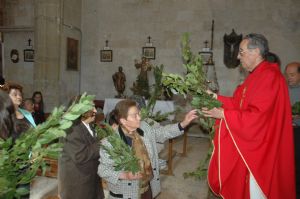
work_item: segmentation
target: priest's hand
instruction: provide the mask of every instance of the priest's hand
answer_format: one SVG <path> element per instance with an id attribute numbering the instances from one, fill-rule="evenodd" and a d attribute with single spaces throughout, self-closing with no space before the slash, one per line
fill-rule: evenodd
<path id="1" fill-rule="evenodd" d="M 197 111 L 195 108 L 194 110 L 192 110 L 186 114 L 184 119 L 181 123 L 180 121 L 180 125 L 183 129 L 184 128 L 189 125 L 191 121 L 197 118 L 198 118 Z"/>
<path id="2" fill-rule="evenodd" d="M 224 117 L 224 109 L 222 108 L 214 108 L 210 110 L 208 110 L 208 109 L 204 107 L 201 111 L 205 117 L 209 117 L 219 119 L 223 119 Z"/>
<path id="3" fill-rule="evenodd" d="M 134 174 L 131 172 L 122 172 L 119 177 L 119 179 L 126 180 L 135 180 L 140 179 L 142 178 L 142 174 L 139 172 Z"/>

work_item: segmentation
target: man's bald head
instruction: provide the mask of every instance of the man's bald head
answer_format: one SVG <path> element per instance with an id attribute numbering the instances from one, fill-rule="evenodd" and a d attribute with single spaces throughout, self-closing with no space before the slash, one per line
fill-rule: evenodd
<path id="1" fill-rule="evenodd" d="M 289 86 L 295 86 L 300 85 L 300 63 L 298 62 L 293 62 L 291 63 L 290 63 L 286 66 L 285 71 L 286 76 L 287 80 Z"/>

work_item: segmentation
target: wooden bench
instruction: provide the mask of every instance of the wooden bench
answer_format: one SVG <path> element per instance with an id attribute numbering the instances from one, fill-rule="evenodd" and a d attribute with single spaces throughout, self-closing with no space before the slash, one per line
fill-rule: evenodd
<path id="1" fill-rule="evenodd" d="M 187 132 L 185 131 L 183 135 L 183 141 L 182 152 L 175 152 L 173 149 L 173 145 L 176 138 L 170 139 L 169 138 L 168 145 L 168 151 L 167 166 L 167 170 L 164 170 L 160 173 L 167 175 L 174 175 L 173 170 L 173 159 L 176 154 L 178 154 L 183 157 L 186 157 L 187 151 Z"/>

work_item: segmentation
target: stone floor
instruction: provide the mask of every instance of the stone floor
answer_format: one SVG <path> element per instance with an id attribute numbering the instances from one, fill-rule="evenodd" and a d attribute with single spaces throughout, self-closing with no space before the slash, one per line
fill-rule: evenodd
<path id="1" fill-rule="evenodd" d="M 192 178 L 184 179 L 183 174 L 185 172 L 193 171 L 198 165 L 200 160 L 204 158 L 207 152 L 209 145 L 209 140 L 206 138 L 194 137 L 188 136 L 187 147 L 187 156 L 185 157 L 180 156 L 180 154 L 175 155 L 173 161 L 173 171 L 174 175 L 171 176 L 167 175 L 161 174 L 161 181 L 162 191 L 156 199 L 213 199 L 214 197 L 209 194 L 208 184 L 206 180 L 197 180 Z M 35 192 L 31 194 L 31 199 L 38 199 L 42 198 L 47 199 L 57 198 L 57 183 L 56 179 L 50 179 L 42 177 L 41 179 L 37 178 L 35 186 Z M 178 152 L 182 152 L 183 141 L 182 137 L 175 139 L 174 146 L 174 150 Z M 167 155 L 168 145 L 167 141 L 163 150 L 161 151 L 160 156 L 162 159 L 166 159 Z M 47 187 L 48 193 L 43 193 L 44 188 Z M 43 189 L 38 188 L 40 187 L 44 187 Z"/>
<path id="2" fill-rule="evenodd" d="M 207 196 L 209 195 L 207 180 L 197 180 L 192 178 L 184 179 L 183 174 L 185 172 L 193 171 L 197 166 L 200 160 L 204 158 L 207 152 L 209 145 L 209 141 L 207 138 L 193 137 L 188 136 L 187 153 L 187 157 L 181 157 L 179 154 L 174 157 L 173 164 L 173 170 L 174 176 L 161 175 L 162 192 L 157 199 L 201 199 L 212 198 Z M 178 138 L 175 142 L 174 147 L 176 151 L 181 152 L 182 150 L 183 138 Z M 159 154 L 162 158 L 166 157 L 167 145 L 166 143 L 165 149 Z"/>

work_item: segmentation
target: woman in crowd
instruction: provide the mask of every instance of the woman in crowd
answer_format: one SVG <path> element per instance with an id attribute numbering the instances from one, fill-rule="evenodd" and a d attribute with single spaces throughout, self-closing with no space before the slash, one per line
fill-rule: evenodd
<path id="1" fill-rule="evenodd" d="M 21 133 L 25 132 L 31 127 L 36 127 L 35 121 L 34 120 L 31 114 L 27 111 L 19 107 L 21 106 L 23 98 L 22 87 L 23 86 L 13 83 L 9 83 L 8 86 L 8 92 L 9 96 L 11 99 L 15 109 L 15 113 L 16 121 L 15 119 L 16 131 L 16 136 L 12 138 L 16 139 Z"/>
<path id="2" fill-rule="evenodd" d="M 34 105 L 34 114 L 33 112 L 35 123 L 38 124 L 43 123 L 45 121 L 44 106 L 43 97 L 41 92 L 39 91 L 35 91 L 32 96 L 32 98 Z"/>
<path id="3" fill-rule="evenodd" d="M 161 192 L 160 184 L 159 171 L 158 154 L 156 146 L 156 142 L 163 142 L 166 140 L 183 134 L 184 129 L 193 119 L 197 118 L 196 111 L 195 109 L 186 114 L 184 120 L 178 124 L 173 124 L 158 128 L 153 128 L 145 122 L 141 120 L 140 111 L 135 101 L 126 99 L 118 102 L 115 108 L 115 116 L 119 126 L 116 132 L 120 135 L 121 139 L 135 151 L 135 154 L 138 159 L 143 161 L 143 167 L 141 167 L 141 171 L 135 174 L 124 171 L 115 171 L 114 166 L 114 162 L 102 147 L 100 149 L 100 163 L 98 169 L 98 174 L 107 181 L 109 192 L 109 199 L 125 198 L 138 199 L 138 198 L 145 199 L 151 199 L 157 196 Z M 112 147 L 108 141 L 105 138 L 102 143 L 105 146 L 110 148 Z"/>
<path id="4" fill-rule="evenodd" d="M 15 111 L 14 106 L 10 98 L 5 92 L 0 90 L 0 138 L 4 139 L 4 140 L 14 135 L 16 131 L 14 124 L 14 115 Z"/>
<path id="5" fill-rule="evenodd" d="M 97 170 L 99 157 L 99 150 L 100 144 L 95 134 L 90 127 L 90 125 L 95 119 L 96 111 L 95 106 L 93 109 L 81 115 L 79 119 L 73 123 L 73 126 L 68 130 L 67 135 L 63 140 L 64 147 L 63 148 L 62 154 L 59 160 L 58 174 L 59 184 L 59 194 L 61 199 L 103 199 L 104 197 L 102 186 L 101 179 L 97 174 Z M 81 96 L 77 96 L 73 101 L 78 103 Z"/>

